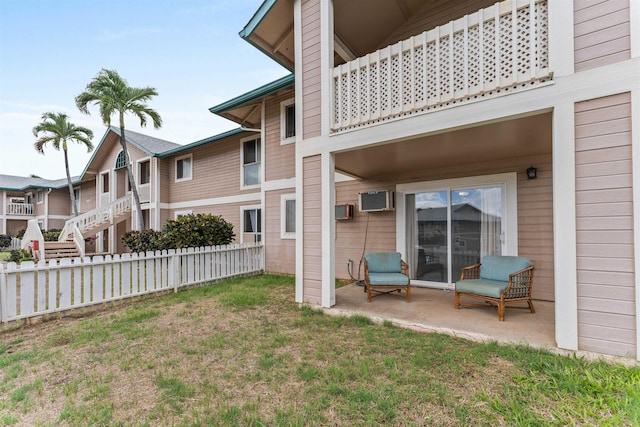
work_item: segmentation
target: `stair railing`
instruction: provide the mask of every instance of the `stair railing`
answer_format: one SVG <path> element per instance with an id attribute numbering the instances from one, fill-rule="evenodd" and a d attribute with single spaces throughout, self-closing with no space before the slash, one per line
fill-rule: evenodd
<path id="1" fill-rule="evenodd" d="M 36 219 L 28 220 L 27 228 L 22 239 L 22 249 L 24 249 L 31 252 L 34 256 L 40 260 L 45 260 L 44 237 Z"/>
<path id="2" fill-rule="evenodd" d="M 66 221 L 65 226 L 69 223 L 74 223 L 80 231 L 86 231 L 99 225 L 108 222 L 113 225 L 113 220 L 120 215 L 131 210 L 131 196 L 127 195 L 108 204 L 96 208 L 90 211 L 72 218 Z"/>
<path id="3" fill-rule="evenodd" d="M 67 221 L 59 236 L 58 241 L 61 242 L 68 240 L 69 237 L 71 237 L 79 251 L 82 258 L 85 254 L 85 242 L 84 237 L 81 232 L 76 223 L 72 221 Z"/>

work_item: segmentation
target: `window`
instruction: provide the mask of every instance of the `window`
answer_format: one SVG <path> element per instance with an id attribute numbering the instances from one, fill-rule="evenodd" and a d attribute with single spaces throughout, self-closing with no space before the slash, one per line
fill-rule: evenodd
<path id="1" fill-rule="evenodd" d="M 101 188 L 101 192 L 104 193 L 109 193 L 109 174 L 108 172 L 101 174 L 101 181 L 102 183 Z"/>
<path id="2" fill-rule="evenodd" d="M 296 116 L 295 111 L 295 104 L 292 99 L 281 102 L 281 138 L 283 144 L 290 143 L 295 141 L 296 130 L 295 121 Z"/>
<path id="3" fill-rule="evenodd" d="M 176 159 L 176 181 L 188 180 L 192 179 L 192 155 L 188 155 L 186 156 L 180 157 Z"/>
<path id="4" fill-rule="evenodd" d="M 126 162 L 125 155 L 124 151 L 121 150 L 118 155 L 116 159 L 115 165 L 114 169 L 116 170 L 121 169 L 126 167 Z"/>
<path id="5" fill-rule="evenodd" d="M 244 208 L 242 212 L 242 227 L 243 233 L 242 238 L 242 242 L 261 242 L 261 208 Z"/>
<path id="6" fill-rule="evenodd" d="M 151 161 L 147 160 L 139 163 L 139 177 L 138 177 L 140 186 L 141 185 L 148 184 L 150 183 L 150 162 Z"/>
<path id="7" fill-rule="evenodd" d="M 260 179 L 261 147 L 260 138 L 242 141 L 242 182 L 243 186 L 250 186 L 259 185 L 261 181 Z"/>
<path id="8" fill-rule="evenodd" d="M 192 210 L 183 210 L 181 211 L 175 211 L 174 216 L 175 219 L 177 219 L 183 216 L 191 215 L 192 214 Z"/>
<path id="9" fill-rule="evenodd" d="M 78 212 L 80 211 L 81 202 L 80 197 L 81 199 L 81 194 L 80 189 L 79 187 L 75 187 L 73 190 L 75 203 L 77 208 Z M 72 207 L 72 213 L 73 211 L 73 205 Z"/>
<path id="10" fill-rule="evenodd" d="M 281 196 L 281 239 L 295 239 L 296 235 L 296 205 L 295 194 L 287 194 Z"/>
<path id="11" fill-rule="evenodd" d="M 36 194 L 36 200 L 38 204 L 42 203 L 43 201 L 43 192 L 42 190 L 38 190 Z"/>

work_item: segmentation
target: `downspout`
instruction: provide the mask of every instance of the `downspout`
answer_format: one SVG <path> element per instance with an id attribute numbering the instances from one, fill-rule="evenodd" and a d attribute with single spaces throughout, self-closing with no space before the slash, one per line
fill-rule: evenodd
<path id="1" fill-rule="evenodd" d="M 7 197 L 6 190 L 3 190 L 2 195 L 2 221 L 1 234 L 7 234 L 7 218 L 6 220 L 7 214 Z"/>

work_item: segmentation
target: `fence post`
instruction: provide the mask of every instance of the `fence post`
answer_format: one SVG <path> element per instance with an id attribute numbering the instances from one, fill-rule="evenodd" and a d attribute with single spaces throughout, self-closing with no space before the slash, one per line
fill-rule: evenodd
<path id="1" fill-rule="evenodd" d="M 0 265 L 0 322 L 7 322 L 7 310 L 6 305 L 7 299 L 6 280 L 5 273 L 3 265 Z"/>

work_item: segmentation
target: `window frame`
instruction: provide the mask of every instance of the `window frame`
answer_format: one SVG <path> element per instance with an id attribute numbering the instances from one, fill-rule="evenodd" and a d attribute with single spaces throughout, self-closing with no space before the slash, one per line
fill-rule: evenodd
<path id="1" fill-rule="evenodd" d="M 81 210 L 81 187 L 79 186 L 75 186 L 73 187 L 74 197 L 75 199 L 78 212 L 82 211 Z M 72 213 L 73 211 L 73 203 L 71 207 L 72 209 Z M 76 198 L 76 191 L 78 196 Z"/>
<path id="2" fill-rule="evenodd" d="M 184 216 L 190 215 L 194 212 L 191 210 L 176 210 L 178 211 L 174 211 L 174 219 L 178 219 L 179 217 Z"/>
<path id="3" fill-rule="evenodd" d="M 295 98 L 290 98 L 280 103 L 280 125 L 281 145 L 287 145 L 296 142 L 296 133 L 297 132 L 295 120 L 296 115 L 295 110 Z M 294 132 L 292 136 L 287 136 L 287 130 L 288 118 L 287 111 L 292 105 L 294 109 L 293 120 Z"/>
<path id="4" fill-rule="evenodd" d="M 42 204 L 44 201 L 44 191 L 42 190 L 37 190 L 36 193 L 36 204 Z"/>
<path id="5" fill-rule="evenodd" d="M 247 205 L 240 207 L 240 243 L 245 243 L 244 240 L 245 235 L 254 235 L 253 242 L 258 243 L 263 241 L 262 239 L 263 233 L 262 228 L 262 216 L 263 214 L 261 205 Z M 245 212 L 254 210 L 260 211 L 260 217 L 257 225 L 260 231 L 253 232 L 249 232 L 245 231 Z M 255 236 L 259 236 L 257 239 Z"/>
<path id="6" fill-rule="evenodd" d="M 189 181 L 193 179 L 193 165 L 194 167 L 193 160 L 193 156 L 191 153 L 186 155 L 180 156 L 175 158 L 174 162 L 175 168 L 175 175 L 174 173 L 175 182 L 178 182 Z M 187 159 L 188 158 L 189 159 L 190 167 L 190 174 L 188 177 L 184 177 L 178 178 L 178 163 L 179 161 Z M 184 169 L 183 172 L 184 174 Z"/>
<path id="7" fill-rule="evenodd" d="M 143 159 L 137 161 L 137 177 L 138 181 L 137 184 L 140 185 L 144 185 L 151 184 L 151 160 L 148 156 L 147 158 Z M 148 181 L 144 183 L 142 181 L 142 168 L 145 163 L 149 164 L 148 165 Z"/>
<path id="8" fill-rule="evenodd" d="M 292 232 L 286 230 L 287 222 L 287 202 L 292 201 L 296 204 L 296 193 L 290 194 L 281 194 L 281 217 L 280 215 L 281 223 L 281 239 L 296 239 L 297 224 L 295 223 L 296 217 L 296 211 L 295 207 L 293 213 L 295 230 Z"/>
<path id="9" fill-rule="evenodd" d="M 261 177 L 262 169 L 262 140 L 261 136 L 252 136 L 250 137 L 242 138 L 240 141 L 240 175 L 241 189 L 247 189 L 260 188 L 262 181 L 262 175 Z M 244 151 L 245 144 L 252 141 L 256 141 L 256 155 L 257 161 L 250 163 L 245 163 L 244 155 L 245 149 Z M 250 166 L 258 165 L 258 183 L 246 184 L 245 181 L 245 167 Z"/>

